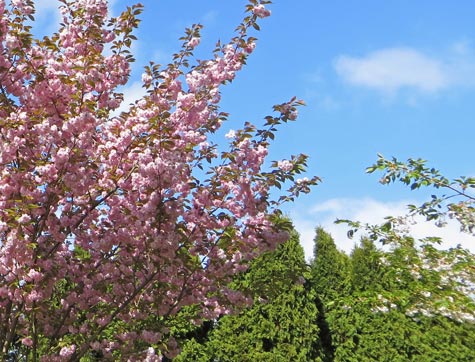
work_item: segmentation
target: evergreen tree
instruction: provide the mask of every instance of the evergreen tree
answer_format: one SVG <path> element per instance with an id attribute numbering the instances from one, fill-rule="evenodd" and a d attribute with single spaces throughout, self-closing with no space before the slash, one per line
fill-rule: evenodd
<path id="1" fill-rule="evenodd" d="M 249 269 L 236 284 L 241 289 L 250 292 L 254 300 L 253 305 L 237 314 L 224 316 L 217 321 L 215 327 L 208 335 L 208 340 L 202 343 L 193 338 L 184 345 L 182 353 L 175 361 L 238 361 L 242 362 L 249 361 L 303 361 L 322 361 L 317 322 L 318 312 L 314 302 L 315 296 L 305 279 L 309 277 L 303 249 L 299 243 L 298 235 L 294 232 L 289 240 L 274 251 L 265 254 L 254 261 Z"/>
<path id="2" fill-rule="evenodd" d="M 370 361 L 379 362 L 404 362 L 408 361 L 421 362 L 442 361 L 446 362 L 475 361 L 475 325 L 467 322 L 462 323 L 443 316 L 408 316 L 404 311 L 389 303 L 385 304 L 368 295 L 354 295 L 348 298 L 341 300 L 339 306 L 331 311 L 328 317 L 328 321 L 331 326 L 333 342 L 335 346 L 334 362 Z"/>
<path id="3" fill-rule="evenodd" d="M 330 327 L 333 345 L 335 349 L 334 362 L 363 361 L 385 361 L 389 362 L 418 361 L 475 361 L 475 324 L 456 320 L 449 313 L 445 316 L 414 304 L 421 297 L 414 295 L 423 291 L 429 291 L 440 285 L 435 272 L 430 271 L 415 277 L 409 268 L 415 263 L 417 256 L 413 249 L 415 245 L 409 240 L 405 245 L 385 252 L 378 250 L 370 239 L 362 239 L 360 244 L 351 252 L 351 293 L 339 297 L 333 307 L 327 313 L 327 320 Z M 456 292 L 452 289 L 451 295 Z M 405 269 L 404 262 L 408 264 Z"/>
<path id="4" fill-rule="evenodd" d="M 317 323 L 319 330 L 319 336 L 321 347 L 323 351 L 324 361 L 333 361 L 335 348 L 332 340 L 332 336 L 327 319 L 327 314 L 338 299 L 347 293 L 349 285 L 349 257 L 343 252 L 338 250 L 334 240 L 331 235 L 319 226 L 316 230 L 316 235 L 314 239 L 314 257 L 311 263 L 311 281 L 312 287 L 316 294 L 314 302 L 318 310 L 318 316 Z"/>
<path id="5" fill-rule="evenodd" d="M 312 285 L 320 299 L 326 304 L 341 296 L 348 287 L 349 265 L 349 257 L 343 252 L 338 250 L 334 240 L 331 235 L 319 226 L 316 230 L 316 235 L 314 239 L 314 258 L 311 264 Z"/>
<path id="6" fill-rule="evenodd" d="M 363 238 L 360 243 L 360 245 L 355 246 L 351 253 L 351 267 L 350 278 L 351 290 L 356 292 L 371 291 L 371 292 L 378 291 L 384 288 L 385 270 L 381 260 L 382 255 L 375 245 L 373 241 L 367 238 Z"/>
<path id="7" fill-rule="evenodd" d="M 276 250 L 265 254 L 254 261 L 248 271 L 235 280 L 235 287 L 253 296 L 254 304 L 235 315 L 225 316 L 216 321 L 208 322 L 183 336 L 188 340 L 176 362 L 192 361 L 205 362 L 217 361 L 234 362 L 259 361 L 380 362 L 430 362 L 435 361 L 454 362 L 475 360 L 475 324 L 453 317 L 448 306 L 445 314 L 426 308 L 419 304 L 423 294 L 428 298 L 439 298 L 438 304 L 443 303 L 443 296 L 456 298 L 456 287 L 445 283 L 443 292 L 434 292 L 441 284 L 438 270 L 429 267 L 439 259 L 430 259 L 430 248 L 423 254 L 419 254 L 413 239 L 408 238 L 405 243 L 386 251 L 378 249 L 371 239 L 363 238 L 349 256 L 338 250 L 332 237 L 321 228 L 316 228 L 314 257 L 310 269 L 305 265 L 303 252 L 296 234 Z M 445 252 L 445 259 L 450 260 L 456 256 L 464 263 L 459 250 Z M 305 283 L 299 282 L 304 277 Z"/>

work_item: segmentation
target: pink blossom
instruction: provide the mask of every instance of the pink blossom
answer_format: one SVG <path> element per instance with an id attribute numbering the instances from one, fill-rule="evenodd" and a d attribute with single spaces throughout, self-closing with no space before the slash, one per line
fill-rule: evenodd
<path id="1" fill-rule="evenodd" d="M 17 37 L 13 35 L 9 34 L 8 33 L 5 39 L 6 46 L 11 49 L 13 49 L 19 47 L 19 42 Z"/>
<path id="2" fill-rule="evenodd" d="M 142 335 L 143 340 L 151 344 L 157 343 L 159 340 L 161 336 L 159 333 L 148 331 L 144 331 L 143 330 Z"/>
<path id="3" fill-rule="evenodd" d="M 33 269 L 31 269 L 28 273 L 28 277 L 33 281 L 37 282 L 42 278 L 43 274 Z"/>
<path id="4" fill-rule="evenodd" d="M 18 218 L 18 222 L 21 224 L 26 224 L 30 222 L 31 221 L 31 217 L 27 214 L 23 214 Z"/>
<path id="5" fill-rule="evenodd" d="M 26 297 L 26 300 L 31 303 L 41 300 L 43 296 L 43 292 L 42 294 L 41 291 L 33 289 Z"/>
<path id="6" fill-rule="evenodd" d="M 189 47 L 194 48 L 198 45 L 199 45 L 200 41 L 200 38 L 196 37 L 192 37 L 188 43 L 187 44 Z"/>
<path id="7" fill-rule="evenodd" d="M 151 75 L 147 73 L 143 73 L 141 77 L 142 82 L 147 85 L 151 83 L 152 79 L 153 79 Z"/>
<path id="8" fill-rule="evenodd" d="M 144 362 L 157 362 L 161 361 L 161 359 L 160 357 L 156 355 L 155 350 L 151 347 L 150 346 L 147 350 L 146 354 L 146 358 L 145 358 Z"/>
<path id="9" fill-rule="evenodd" d="M 32 347 L 33 346 L 33 342 L 32 338 L 28 337 L 26 337 L 21 340 L 22 344 L 28 347 Z"/>
<path id="10" fill-rule="evenodd" d="M 71 346 L 66 346 L 62 348 L 61 349 L 59 355 L 62 357 L 69 357 L 75 352 L 76 348 L 76 346 L 74 345 L 69 345 Z"/>
<path id="11" fill-rule="evenodd" d="M 264 5 L 260 4 L 256 6 L 255 6 L 252 11 L 257 16 L 261 18 L 263 18 L 267 17 L 271 15 L 271 11 L 265 8 Z"/>
<path id="12" fill-rule="evenodd" d="M 291 113 L 290 111 L 288 118 L 291 120 L 296 120 L 298 116 L 298 112 L 296 111 L 292 111 Z"/>
<path id="13" fill-rule="evenodd" d="M 283 171 L 286 172 L 288 172 L 292 170 L 294 166 L 289 160 L 283 160 L 278 162 L 278 168 Z"/>
<path id="14" fill-rule="evenodd" d="M 153 326 L 153 330 L 140 329 L 152 314 L 171 317 L 189 304 L 197 307 L 193 319 L 213 318 L 228 311 L 230 303 L 244 304 L 247 300 L 241 293 L 223 290 L 235 273 L 246 270 L 251 259 L 284 240 L 283 234 L 274 230 L 269 219 L 278 206 L 279 195 L 273 193 L 273 180 L 264 166 L 270 140 L 265 130 L 246 123 L 240 131 L 228 131 L 228 151 L 212 142 L 226 115 L 220 109 L 221 89 L 234 79 L 255 47 L 253 32 L 259 19 L 271 13 L 261 5 L 254 6 L 254 16 L 246 17 L 240 25 L 238 34 L 202 61 L 195 61 L 189 50 L 199 45 L 199 26 L 192 28 L 188 40 L 177 56 L 158 71 L 154 68 L 142 74 L 142 81 L 149 91 L 132 105 L 124 104 L 120 89 L 130 80 L 131 64 L 128 46 L 142 6 L 134 5 L 115 19 L 108 17 L 106 0 L 67 1 L 60 8 L 62 22 L 56 35 L 45 42 L 35 40 L 28 27 L 21 28 L 27 42 L 19 34 L 21 16 L 29 13 L 28 1 L 12 0 L 15 11 L 2 12 L 0 28 L 4 46 L 0 56 L 0 70 L 4 95 L 0 100 L 2 139 L 0 146 L 0 276 L 0 302 L 18 313 L 19 318 L 6 318 L 2 327 L 21 337 L 24 345 L 30 347 L 38 340 L 43 361 L 79 360 L 93 348 L 111 360 L 125 351 L 132 361 L 143 360 L 158 361 L 165 350 L 172 357 L 179 349 L 174 339 L 167 341 L 170 325 Z M 279 163 L 279 177 L 289 178 L 295 163 L 284 160 Z M 276 107 L 281 118 L 292 118 L 295 101 Z M 202 258 L 207 268 L 198 268 L 189 261 L 190 254 Z M 233 236 L 231 243 L 218 243 L 225 232 Z M 163 350 L 145 349 L 150 344 L 159 346 Z"/>
<path id="15" fill-rule="evenodd" d="M 254 50 L 256 46 L 256 44 L 253 40 L 253 42 L 249 42 L 245 48 L 244 47 L 244 51 L 248 54 L 252 53 Z"/>

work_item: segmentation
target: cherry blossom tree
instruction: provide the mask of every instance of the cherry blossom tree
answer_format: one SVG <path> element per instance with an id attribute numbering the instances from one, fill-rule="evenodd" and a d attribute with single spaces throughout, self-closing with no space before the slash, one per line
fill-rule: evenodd
<path id="1" fill-rule="evenodd" d="M 38 361 L 137 360 L 159 361 L 163 354 L 173 355 L 177 348 L 168 333 L 169 321 L 185 307 L 193 311 L 196 320 L 213 318 L 228 311 L 230 305 L 245 302 L 244 296 L 228 288 L 230 277 L 247 267 L 249 260 L 284 241 L 288 236 L 278 208 L 318 182 L 317 178 L 295 178 L 305 170 L 306 155 L 298 155 L 264 165 L 270 143 L 279 124 L 294 120 L 301 101 L 294 99 L 274 107 L 275 115 L 267 117 L 261 129 L 247 122 L 241 129 L 228 133 L 228 148 L 213 143 L 209 136 L 218 129 L 228 115 L 219 109 L 220 86 L 231 82 L 255 47 L 255 39 L 249 32 L 259 29 L 258 21 L 270 14 L 265 0 L 249 0 L 245 17 L 228 43 L 218 43 L 209 60 L 194 60 L 193 49 L 199 45 L 201 24 L 186 30 L 181 49 L 167 66 L 151 64 L 145 68 L 142 79 L 147 94 L 116 116 L 124 100 L 119 88 L 129 80 L 133 58 L 130 50 L 143 5 L 132 5 L 115 18 L 109 17 L 107 0 L 58 0 L 62 21 L 57 33 L 38 39 L 30 32 L 35 10 L 33 0 L 0 1 L 0 359 Z"/>

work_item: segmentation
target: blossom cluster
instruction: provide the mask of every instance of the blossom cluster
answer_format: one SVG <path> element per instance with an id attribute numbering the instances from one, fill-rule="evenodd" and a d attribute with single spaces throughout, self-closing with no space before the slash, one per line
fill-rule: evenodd
<path id="1" fill-rule="evenodd" d="M 256 21 L 271 14 L 264 6 L 269 1 L 250 0 L 249 14 L 240 26 L 237 36 L 218 48 L 211 58 L 188 68 L 193 49 L 200 44 L 199 25 L 187 31 L 182 49 L 165 69 L 151 64 L 141 78 L 148 93 L 122 114 L 114 115 L 124 99 L 118 88 L 129 81 L 132 58 L 130 48 L 142 5 L 129 6 L 119 17 L 109 19 L 107 0 L 61 1 L 62 22 L 58 33 L 33 42 L 28 23 L 34 11 L 34 0 L 13 0 L 9 6 L 0 0 L 0 138 L 0 337 L 0 360 L 12 351 L 44 361 L 78 361 L 92 351 L 112 360 L 120 354 L 135 360 L 158 360 L 162 349 L 172 354 L 177 346 L 169 331 L 169 320 L 187 306 L 195 306 L 197 318 L 214 318 L 228 311 L 228 305 L 246 302 L 246 297 L 228 287 L 232 275 L 246 269 L 249 259 L 285 240 L 288 234 L 278 226 L 278 212 L 271 191 L 276 184 L 274 173 L 262 171 L 269 144 L 258 129 L 230 132 L 230 151 L 219 154 L 208 136 L 219 128 L 227 114 L 219 111 L 220 88 L 233 79 L 255 47 L 255 39 L 248 34 L 248 29 L 257 28 Z M 280 162 L 277 169 L 279 181 L 293 181 L 293 174 L 302 172 L 304 159 Z M 294 119 L 296 102 L 292 100 L 280 106 L 278 120 Z"/>

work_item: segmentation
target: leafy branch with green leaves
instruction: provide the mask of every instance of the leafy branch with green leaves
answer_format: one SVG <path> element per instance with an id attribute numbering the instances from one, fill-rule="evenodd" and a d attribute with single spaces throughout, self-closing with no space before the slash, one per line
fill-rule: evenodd
<path id="1" fill-rule="evenodd" d="M 409 302 L 405 304 L 404 308 L 408 314 L 415 315 L 421 314 L 442 315 L 458 320 L 475 320 L 475 254 L 459 246 L 445 250 L 435 245 L 442 242 L 441 238 L 431 236 L 416 240 L 411 234 L 411 224 L 415 223 L 415 216 L 421 216 L 443 228 L 447 223 L 447 218 L 459 221 L 461 231 L 473 235 L 475 231 L 475 178 L 471 177 L 447 178 L 437 169 L 428 166 L 426 160 L 411 158 L 404 162 L 396 158 L 388 159 L 379 154 L 377 162 L 366 169 L 366 173 L 383 172 L 380 183 L 385 184 L 400 182 L 415 190 L 428 186 L 443 192 L 431 195 L 431 199 L 419 205 L 408 205 L 408 214 L 401 216 L 387 216 L 383 223 L 375 225 L 351 220 L 339 220 L 335 222 L 349 225 L 348 237 L 353 237 L 357 231 L 363 231 L 370 240 L 379 242 L 391 248 L 386 260 L 391 266 L 391 270 L 397 274 L 392 277 L 400 284 L 401 290 L 407 291 L 407 285 L 411 285 Z"/>

